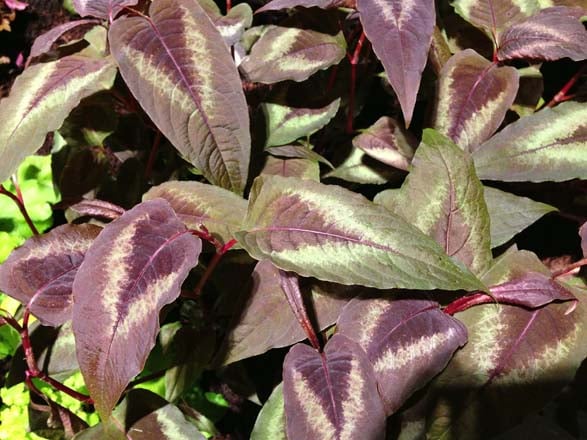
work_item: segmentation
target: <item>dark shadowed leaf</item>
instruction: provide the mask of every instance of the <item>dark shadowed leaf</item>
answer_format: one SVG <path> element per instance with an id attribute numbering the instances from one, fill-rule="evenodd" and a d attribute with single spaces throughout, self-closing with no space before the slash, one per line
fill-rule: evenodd
<path id="1" fill-rule="evenodd" d="M 157 198 L 162 198 L 168 201 L 182 222 L 190 229 L 199 229 L 202 224 L 213 234 L 218 236 L 225 243 L 232 239 L 235 231 L 239 230 L 245 217 L 247 208 L 247 201 L 241 197 L 231 192 L 215 186 L 191 181 L 170 181 L 152 188 L 143 196 L 143 200 L 151 200 Z"/>
<path id="2" fill-rule="evenodd" d="M 393 118 L 383 116 L 376 121 L 373 125 L 363 131 L 353 139 L 352 143 L 354 147 L 363 151 L 371 157 L 387 165 L 403 170 L 407 170 L 413 156 L 415 147 L 415 141 L 408 131 L 403 130 Z"/>
<path id="3" fill-rule="evenodd" d="M 275 175 L 285 177 L 294 177 L 311 180 L 318 181 L 320 180 L 320 172 L 318 163 L 314 160 L 302 158 L 285 158 L 270 156 L 267 156 L 265 165 L 261 173 L 263 175 Z"/>
<path id="4" fill-rule="evenodd" d="M 239 316 L 235 318 L 234 325 L 229 332 L 224 343 L 224 353 L 222 363 L 227 364 L 263 353 L 273 348 L 284 347 L 306 339 L 306 335 L 291 310 L 289 306 L 280 282 L 279 271 L 270 261 L 261 261 L 256 266 L 251 279 L 250 292 Z M 331 295 L 318 289 L 313 288 L 311 292 L 303 292 L 307 304 L 313 305 L 311 315 L 315 316 L 320 331 L 334 323 L 348 298 L 341 296 Z"/>
<path id="5" fill-rule="evenodd" d="M 253 17 L 251 7 L 245 3 L 241 3 L 231 8 L 227 15 L 222 15 L 219 8 L 213 0 L 199 0 L 200 4 L 216 27 L 227 45 L 231 46 L 238 42 L 245 30 L 251 26 Z"/>
<path id="6" fill-rule="evenodd" d="M 106 220 L 114 220 L 124 214 L 125 210 L 121 207 L 112 203 L 97 199 L 91 200 L 83 200 L 69 207 L 69 211 L 66 215 L 70 222 L 78 218 L 89 217 L 94 217 Z"/>
<path id="7" fill-rule="evenodd" d="M 393 168 L 370 156 L 362 150 L 353 146 L 348 156 L 333 170 L 327 173 L 324 177 L 341 179 L 350 182 L 365 184 L 383 185 L 395 178 L 404 174 Z"/>
<path id="8" fill-rule="evenodd" d="M 437 288 L 449 290 L 482 288 L 478 280 L 469 272 L 456 266 L 433 240 L 425 236 L 416 228 L 382 207 L 374 204 L 362 196 L 334 185 L 325 185 L 307 180 L 274 176 L 261 176 L 255 182 L 251 191 L 248 214 L 242 232 L 237 233 L 240 244 L 257 260 L 269 259 L 279 268 L 324 280 L 345 284 L 356 284 L 380 288 L 407 287 L 424 289 Z"/>
<path id="9" fill-rule="evenodd" d="M 396 93 L 402 109 L 406 126 L 410 125 L 423 70 L 427 61 L 427 56 L 431 41 L 435 22 L 435 6 L 433 0 L 406 1 L 400 0 L 357 0 L 357 6 L 364 31 L 372 45 L 375 53 L 382 63 L 390 83 Z"/>
<path id="10" fill-rule="evenodd" d="M 334 36 L 310 30 L 274 26 L 270 26 L 254 45 L 249 55 L 242 61 L 240 68 L 249 81 L 269 84 L 286 80 L 303 81 L 318 71 L 337 64 L 344 58 L 346 49 L 346 42 L 341 32 Z"/>
<path id="11" fill-rule="evenodd" d="M 529 226 L 546 214 L 557 210 L 555 207 L 493 188 L 484 186 L 484 196 L 490 218 L 491 240 L 491 248 L 496 247 L 508 241 L 515 235 Z"/>
<path id="12" fill-rule="evenodd" d="M 519 78 L 519 86 L 518 93 L 511 109 L 517 113 L 521 117 L 532 114 L 537 110 L 544 91 L 544 79 L 538 65 L 518 69 Z"/>
<path id="13" fill-rule="evenodd" d="M 58 326 L 71 319 L 72 301 L 72 285 L 76 272 L 81 264 L 88 249 L 102 228 L 92 225 L 65 225 L 54 229 L 46 234 L 30 238 L 23 246 L 12 252 L 10 256 L 0 267 L 0 290 L 25 304 L 29 304 L 31 312 L 45 325 Z"/>
<path id="14" fill-rule="evenodd" d="M 426 129 L 424 133 L 422 142 L 413 159 L 411 171 L 399 192 L 381 193 L 377 198 L 377 202 L 399 215 L 437 241 L 448 255 L 462 262 L 476 274 L 483 273 L 489 266 L 492 260 L 490 248 L 490 219 L 483 198 L 483 187 L 476 175 L 473 163 L 468 155 L 459 148 L 449 139 L 431 129 Z"/>
<path id="15" fill-rule="evenodd" d="M 266 149 L 267 153 L 275 157 L 293 158 L 297 158 L 308 159 L 313 161 L 322 163 L 326 165 L 331 168 L 334 166 L 325 158 L 319 154 L 310 149 L 309 146 L 301 145 L 285 145 L 283 146 L 273 147 Z"/>
<path id="16" fill-rule="evenodd" d="M 142 369 L 159 330 L 158 314 L 162 307 L 176 299 L 180 292 L 180 288 L 190 269 L 196 265 L 201 248 L 201 241 L 189 233 L 165 200 L 155 199 L 138 205 L 105 227 L 91 247 L 74 280 L 73 291 L 74 300 L 73 323 L 78 361 L 88 389 L 102 418 L 107 419 L 125 387 Z"/>
<path id="17" fill-rule="evenodd" d="M 138 17 L 125 17 L 115 21 L 109 31 L 111 50 L 119 65 L 123 78 L 141 105 L 162 132 L 189 162 L 196 166 L 211 183 L 242 193 L 247 180 L 250 150 L 249 117 L 240 79 L 229 51 L 217 30 L 197 1 L 183 0 L 159 0 L 150 6 L 150 18 Z"/>
<path id="18" fill-rule="evenodd" d="M 37 37 L 33 43 L 30 52 L 29 58 L 32 59 L 41 55 L 49 51 L 55 42 L 62 36 L 69 31 L 79 27 L 97 23 L 97 20 L 87 19 L 82 20 L 77 20 L 68 22 L 55 27 Z"/>
<path id="19" fill-rule="evenodd" d="M 287 431 L 287 439 L 312 439 L 316 440 L 329 439 L 338 440 L 359 438 L 367 440 L 375 440 L 384 439 L 385 416 L 381 399 L 379 395 L 374 372 L 365 353 L 357 343 L 342 335 L 336 334 L 327 344 L 322 354 L 305 344 L 299 344 L 293 347 L 285 358 L 283 372 L 283 386 Z"/>
<path id="20" fill-rule="evenodd" d="M 499 60 L 521 59 L 554 60 L 567 57 L 579 62 L 587 58 L 587 32 L 580 20 L 581 16 L 585 15 L 585 11 L 578 8 L 554 7 L 545 9 L 523 21 L 516 23 L 503 32 L 499 38 L 497 55 Z"/>
<path id="21" fill-rule="evenodd" d="M 0 119 L 2 126 L 0 133 L 0 154 L 2 161 L 0 168 L 0 182 L 4 181 L 10 176 L 25 157 L 32 154 L 41 147 L 48 133 L 59 128 L 69 113 L 84 98 L 98 91 L 110 88 L 116 75 L 116 68 L 111 59 L 92 59 L 74 55 L 55 61 L 32 66 L 17 78 L 8 97 L 0 101 Z"/>
<path id="22" fill-rule="evenodd" d="M 266 117 L 266 147 L 284 145 L 297 139 L 308 136 L 319 130 L 323 127 L 334 117 L 338 110 L 340 103 L 340 98 L 330 104 L 322 108 L 315 109 L 301 108 L 295 108 L 273 103 L 263 103 L 262 107 Z"/>
<path id="23" fill-rule="evenodd" d="M 270 1 L 262 7 L 255 11 L 255 13 L 259 13 L 269 11 L 275 11 L 292 8 L 299 7 L 307 8 L 316 7 L 323 9 L 328 9 L 347 6 L 349 0 L 273 0 Z"/>
<path id="24" fill-rule="evenodd" d="M 124 7 L 133 6 L 137 4 L 140 0 L 73 0 L 74 7 L 78 14 L 83 17 L 87 16 L 91 16 L 102 19 L 107 19 L 112 20 Z"/>
<path id="25" fill-rule="evenodd" d="M 451 138 L 457 145 L 466 150 L 473 149 L 486 140 L 496 131 L 514 100 L 518 89 L 519 77 L 517 71 L 512 67 L 500 67 L 484 58 L 471 49 L 467 49 L 456 54 L 447 62 L 440 74 L 437 103 L 433 125 L 437 130 Z"/>
<path id="26" fill-rule="evenodd" d="M 273 391 L 268 399 L 263 406 L 256 420 L 251 436 L 250 440 L 287 440 L 286 431 L 284 402 L 283 391 L 283 383 L 280 383 Z"/>
<path id="27" fill-rule="evenodd" d="M 390 415 L 397 411 L 409 396 L 424 386 L 447 365 L 456 350 L 467 342 L 467 330 L 459 321 L 441 311 L 438 303 L 425 300 L 357 299 L 351 301 L 344 309 L 337 323 L 337 331 L 357 342 L 365 351 L 374 368 L 379 390 L 384 402 L 386 414 Z"/>
<path id="28" fill-rule="evenodd" d="M 587 143 L 587 103 L 567 102 L 552 108 L 546 108 L 532 115 L 526 116 L 511 124 L 490 139 L 472 153 L 478 176 L 483 179 L 510 181 L 530 181 L 534 182 L 553 181 L 563 181 L 575 178 L 587 178 L 587 157 L 585 150 Z"/>

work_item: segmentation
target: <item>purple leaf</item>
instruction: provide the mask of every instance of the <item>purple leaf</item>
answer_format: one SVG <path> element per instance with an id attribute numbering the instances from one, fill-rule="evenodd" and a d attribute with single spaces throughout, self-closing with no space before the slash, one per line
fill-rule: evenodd
<path id="1" fill-rule="evenodd" d="M 87 253 L 74 281 L 73 290 L 74 301 L 73 328 L 76 340 L 77 356 L 84 379 L 101 417 L 107 419 L 121 394 L 131 379 L 141 371 L 159 330 L 158 314 L 163 306 L 172 302 L 179 296 L 180 288 L 190 269 L 196 265 L 201 248 L 201 241 L 189 233 L 167 202 L 161 199 L 157 199 L 139 204 L 105 227 Z"/>
<path id="2" fill-rule="evenodd" d="M 75 218 L 86 217 L 95 217 L 107 220 L 114 220 L 121 216 L 125 212 L 124 208 L 109 202 L 104 201 L 97 199 L 91 200 L 83 200 L 69 207 L 69 209 L 75 214 Z"/>
<path id="3" fill-rule="evenodd" d="M 41 55 L 49 51 L 54 43 L 64 34 L 73 29 L 91 24 L 96 24 L 98 20 L 88 19 L 78 20 L 65 23 L 55 27 L 37 37 L 33 43 L 30 52 L 29 59 L 32 59 Z"/>
<path id="4" fill-rule="evenodd" d="M 456 350 L 467 342 L 467 330 L 459 321 L 441 311 L 438 303 L 426 300 L 354 299 L 344 309 L 337 323 L 338 332 L 356 341 L 365 351 L 374 368 L 379 390 L 383 399 L 387 416 L 391 415 L 414 393 L 445 368 Z"/>
<path id="5" fill-rule="evenodd" d="M 270 11 L 275 11 L 298 7 L 308 8 L 317 7 L 321 9 L 328 9 L 348 6 L 348 0 L 274 0 L 270 1 L 262 7 L 254 12 L 258 13 Z"/>
<path id="6" fill-rule="evenodd" d="M 83 17 L 87 16 L 91 16 L 102 19 L 109 19 L 111 22 L 121 10 L 128 6 L 135 6 L 140 0 L 73 0 L 74 7 L 78 14 Z"/>
<path id="7" fill-rule="evenodd" d="M 321 440 L 330 439 L 362 439 L 369 440 L 384 439 L 385 416 L 381 399 L 378 393 L 374 372 L 364 352 L 359 345 L 345 336 L 336 334 L 327 344 L 323 354 L 304 344 L 299 344 L 293 347 L 285 358 L 283 372 L 283 388 L 288 438 Z"/>
<path id="8" fill-rule="evenodd" d="M 188 161 L 201 170 L 204 176 L 212 183 L 242 194 L 247 180 L 250 156 L 250 141 L 248 109 L 237 70 L 229 51 L 220 34 L 198 2 L 191 0 L 159 0 L 150 5 L 150 17 L 125 17 L 115 21 L 110 28 L 109 35 L 111 50 L 119 65 L 122 76 L 136 98 L 161 131 Z"/>
<path id="9" fill-rule="evenodd" d="M 587 222 L 581 226 L 579 230 L 579 234 L 581 239 L 581 246 L 584 258 L 587 258 Z"/>
<path id="10" fill-rule="evenodd" d="M 530 308 L 537 308 L 555 301 L 562 301 L 577 300 L 577 298 L 567 289 L 549 277 L 541 273 L 535 272 L 529 272 L 523 276 L 490 288 L 491 294 L 499 304 L 500 303 L 523 306 Z"/>
<path id="11" fill-rule="evenodd" d="M 497 56 L 500 61 L 523 58 L 527 59 L 546 60 L 551 61 L 566 57 L 570 58 L 575 61 L 580 61 L 587 58 L 587 31 L 579 19 L 586 13 L 579 8 L 553 7 L 545 9 L 525 20 L 514 24 L 499 36 Z"/>
<path id="12" fill-rule="evenodd" d="M 353 139 L 352 143 L 354 147 L 360 149 L 373 158 L 387 165 L 403 170 L 407 170 L 414 154 L 415 142 L 409 132 L 403 130 L 395 120 L 387 116 L 383 116 L 376 121 L 373 125 L 363 131 Z"/>
<path id="13" fill-rule="evenodd" d="M 21 11 L 27 8 L 29 4 L 18 0 L 4 0 L 5 5 L 10 9 L 13 10 L 17 10 Z"/>
<path id="14" fill-rule="evenodd" d="M 449 137 L 458 145 L 465 150 L 473 150 L 495 132 L 502 122 L 506 113 L 514 101 L 519 83 L 519 75 L 513 67 L 499 67 L 495 64 L 490 62 L 471 49 L 467 49 L 456 54 L 450 58 L 440 73 L 437 104 L 433 124 L 436 129 Z"/>
<path id="15" fill-rule="evenodd" d="M 102 228 L 92 225 L 65 225 L 54 229 L 46 234 L 30 238 L 23 246 L 12 252 L 8 259 L 0 267 L 0 290 L 25 304 L 29 304 L 31 312 L 38 318 L 43 325 L 58 326 L 71 319 L 72 307 L 72 286 L 75 274 L 81 264 L 88 249 Z"/>
<path id="16" fill-rule="evenodd" d="M 406 126 L 410 125 L 422 74 L 427 61 L 427 56 L 431 41 L 435 22 L 435 6 L 433 0 L 357 0 L 357 6 L 364 31 L 372 45 L 375 53 L 382 63 L 391 85 L 396 93 L 402 109 Z"/>

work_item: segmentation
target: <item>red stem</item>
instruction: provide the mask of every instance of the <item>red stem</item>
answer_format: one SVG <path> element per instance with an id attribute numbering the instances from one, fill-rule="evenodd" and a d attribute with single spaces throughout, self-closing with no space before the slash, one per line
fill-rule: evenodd
<path id="1" fill-rule="evenodd" d="M 587 258 L 583 258 L 583 259 L 571 264 L 564 268 L 560 270 L 553 273 L 552 276 L 553 279 L 566 275 L 578 268 L 587 265 Z"/>
<path id="2" fill-rule="evenodd" d="M 227 13 L 231 10 L 232 6 L 232 0 L 226 0 L 226 13 L 229 14 Z"/>
<path id="3" fill-rule="evenodd" d="M 583 63 L 579 70 L 575 73 L 561 89 L 551 100 L 546 106 L 551 108 L 560 103 L 568 100 L 573 98 L 575 95 L 567 95 L 569 91 L 575 84 L 579 80 L 580 76 L 584 73 L 587 68 L 587 63 Z"/>
<path id="4" fill-rule="evenodd" d="M 495 302 L 494 298 L 487 294 L 482 292 L 479 292 L 459 298 L 449 304 L 445 307 L 443 311 L 447 314 L 452 316 L 456 313 L 461 312 L 476 305 L 477 305 Z"/>
<path id="5" fill-rule="evenodd" d="M 353 54 L 350 58 L 351 70 L 351 78 L 349 100 L 347 116 L 346 130 L 347 134 L 353 134 L 353 127 L 354 107 L 355 99 L 357 67 L 359 61 L 360 53 L 366 38 L 364 31 L 361 31 L 361 35 L 360 35 L 358 40 Z"/>
<path id="6" fill-rule="evenodd" d="M 155 135 L 151 149 L 147 164 L 145 169 L 144 176 L 147 181 L 151 176 L 154 165 L 159 149 L 162 137 L 161 131 L 156 130 Z"/>
<path id="7" fill-rule="evenodd" d="M 35 235 L 39 235 L 39 232 L 35 226 L 26 209 L 19 186 L 15 185 L 16 190 L 20 197 L 13 194 L 9 191 L 2 185 L 0 185 L 0 193 L 10 198 L 17 206 L 24 218 L 27 224 L 31 231 Z"/>

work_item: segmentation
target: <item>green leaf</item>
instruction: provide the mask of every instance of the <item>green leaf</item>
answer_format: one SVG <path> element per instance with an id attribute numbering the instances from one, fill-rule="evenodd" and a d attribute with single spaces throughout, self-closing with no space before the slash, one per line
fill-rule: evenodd
<path id="1" fill-rule="evenodd" d="M 563 181 L 575 178 L 587 179 L 587 103 L 567 102 L 552 108 L 546 108 L 532 115 L 524 117 L 509 125 L 478 148 L 472 153 L 478 176 L 482 179 L 510 181 L 529 181 L 533 182 L 554 181 Z"/>
<path id="2" fill-rule="evenodd" d="M 267 156 L 265 165 L 261 173 L 263 175 L 274 175 L 286 177 L 297 177 L 303 179 L 318 181 L 320 180 L 320 172 L 318 163 L 314 160 L 302 158 L 285 158 L 270 156 Z"/>
<path id="3" fill-rule="evenodd" d="M 376 202 L 381 204 L 418 228 L 424 233 L 435 239 L 449 256 L 463 263 L 475 274 L 483 273 L 489 266 L 492 260 L 490 245 L 490 221 L 486 206 L 483 200 L 483 187 L 476 175 L 474 167 L 469 155 L 458 147 L 449 139 L 434 130 L 428 129 L 424 131 L 422 143 L 416 151 L 411 170 L 399 192 L 389 193 L 385 192 L 377 196 Z"/>
<path id="4" fill-rule="evenodd" d="M 263 406 L 257 418 L 251 435 L 250 440 L 287 440 L 285 424 L 285 413 L 283 391 L 283 383 L 280 383 L 273 391 L 267 401 Z"/>
<path id="5" fill-rule="evenodd" d="M 496 247 L 510 240 L 513 236 L 522 231 L 546 214 L 558 210 L 554 207 L 543 203 L 537 202 L 525 197 L 522 197 L 493 188 L 489 187 L 484 187 L 484 195 L 490 217 L 491 235 L 491 248 Z"/>
<path id="6" fill-rule="evenodd" d="M 393 178 L 398 176 L 399 172 L 393 168 L 372 157 L 360 148 L 352 147 L 350 153 L 341 164 L 324 176 L 326 178 L 336 178 L 350 182 L 365 184 L 371 184 L 382 185 L 388 182 Z"/>
<path id="7" fill-rule="evenodd" d="M 73 55 L 55 61 L 36 65 L 28 68 L 17 78 L 8 97 L 0 101 L 0 119 L 3 125 L 0 134 L 0 154 L 2 161 L 0 168 L 0 181 L 4 181 L 12 175 L 25 157 L 32 154 L 41 147 L 48 133 L 59 128 L 72 109 L 77 106 L 82 99 L 98 91 L 108 89 L 112 86 L 117 70 L 110 58 L 94 59 Z"/>
<path id="8" fill-rule="evenodd" d="M 13 355 L 17 348 L 20 344 L 20 336 L 18 332 L 9 325 L 5 324 L 0 326 L 0 360 Z"/>
<path id="9" fill-rule="evenodd" d="M 322 108 L 315 109 L 299 108 L 295 108 L 273 103 L 265 103 L 261 105 L 266 116 L 266 129 L 267 137 L 265 146 L 268 147 L 282 145 L 310 135 L 324 127 L 333 118 L 337 112 L 340 104 L 340 98 Z"/>
<path id="10" fill-rule="evenodd" d="M 335 36 L 309 30 L 275 26 L 269 26 L 253 46 L 250 54 L 242 60 L 240 68 L 249 81 L 270 84 L 286 80 L 303 81 L 307 79 L 316 72 L 337 64 L 346 56 L 346 41 L 341 31 Z"/>
<path id="11" fill-rule="evenodd" d="M 248 214 L 242 232 L 236 233 L 240 243 L 254 258 L 260 260 L 269 259 L 281 269 L 342 284 L 356 284 L 380 288 L 405 287 L 415 289 L 478 290 L 484 287 L 470 272 L 455 265 L 434 241 L 396 215 L 353 192 L 333 185 L 325 185 L 307 180 L 274 176 L 262 176 L 257 178 L 251 191 Z"/>

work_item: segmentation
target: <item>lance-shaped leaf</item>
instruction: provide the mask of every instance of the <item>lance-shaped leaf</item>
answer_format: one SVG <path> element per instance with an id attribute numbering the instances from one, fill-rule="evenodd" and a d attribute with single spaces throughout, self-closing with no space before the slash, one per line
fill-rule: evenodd
<path id="1" fill-rule="evenodd" d="M 387 165 L 403 170 L 407 170 L 414 154 L 414 150 L 415 142 L 410 133 L 402 129 L 394 119 L 386 116 L 382 116 L 373 125 L 363 131 L 353 139 L 352 143 L 354 147 L 363 151 L 371 157 Z"/>
<path id="2" fill-rule="evenodd" d="M 121 207 L 112 203 L 97 199 L 87 200 L 83 200 L 69 207 L 69 211 L 65 213 L 69 223 L 76 219 L 86 217 L 94 217 L 106 220 L 114 220 L 121 216 L 126 211 Z"/>
<path id="3" fill-rule="evenodd" d="M 492 295 L 497 302 L 523 306 L 531 308 L 537 308 L 555 301 L 564 301 L 577 300 L 577 298 L 567 289 L 547 275 L 537 272 L 529 272 L 520 277 L 499 285 L 493 286 L 489 289 Z"/>
<path id="4" fill-rule="evenodd" d="M 328 9 L 342 7 L 351 7 L 352 1 L 346 0 L 272 0 L 254 12 L 258 13 L 270 11 L 276 11 L 284 9 L 288 9 L 298 7 L 308 8 L 317 7 L 321 9 Z"/>
<path id="5" fill-rule="evenodd" d="M 17 78 L 8 97 L 0 101 L 0 119 L 2 126 L 0 133 L 0 154 L 2 161 L 0 168 L 0 182 L 4 181 L 13 173 L 24 158 L 34 153 L 43 143 L 48 133 L 59 128 L 69 113 L 84 98 L 98 91 L 110 88 L 116 75 L 116 68 L 110 58 L 102 59 L 92 59 L 74 55 L 52 62 L 35 65 L 27 69 Z"/>
<path id="6" fill-rule="evenodd" d="M 492 261 L 490 246 L 490 225 L 489 216 L 483 198 L 483 187 L 476 175 L 473 163 L 468 155 L 447 138 L 431 129 L 424 130 L 422 143 L 416 151 L 411 170 L 399 192 L 395 194 L 392 200 L 379 196 L 378 202 L 410 222 L 439 243 L 447 254 L 465 264 L 476 274 L 484 273 Z"/>
<path id="7" fill-rule="evenodd" d="M 403 177 L 404 173 L 399 172 L 395 169 L 373 158 L 362 150 L 353 146 L 348 156 L 333 170 L 327 173 L 324 178 L 336 178 L 355 183 L 383 185 L 387 183 L 394 178 Z"/>
<path id="8" fill-rule="evenodd" d="M 162 198 L 168 201 L 182 222 L 190 229 L 200 230 L 200 224 L 205 226 L 212 234 L 217 235 L 225 243 L 232 239 L 235 231 L 239 230 L 246 215 L 247 203 L 243 198 L 231 192 L 215 186 L 191 181 L 170 181 L 152 188 L 143 196 L 143 200 L 151 200 L 157 198 Z"/>
<path id="9" fill-rule="evenodd" d="M 406 1 L 400 0 L 357 0 L 357 6 L 364 31 L 372 45 L 375 53 L 382 63 L 390 83 L 396 93 L 402 109 L 406 127 L 410 124 L 423 71 L 427 61 L 427 55 L 431 42 L 435 21 L 435 6 L 433 0 Z"/>
<path id="10" fill-rule="evenodd" d="M 253 17 L 251 7 L 245 3 L 241 3 L 231 8 L 227 15 L 222 15 L 218 6 L 213 0 L 198 0 L 199 3 L 206 12 L 222 36 L 227 46 L 231 46 L 238 42 L 245 30 L 251 26 Z"/>
<path id="11" fill-rule="evenodd" d="M 75 278 L 73 286 L 74 305 L 73 316 L 73 328 L 76 340 L 77 356 L 84 379 L 102 419 L 107 419 L 125 387 L 142 369 L 159 329 L 158 314 L 162 307 L 176 299 L 179 295 L 181 286 L 191 268 L 196 265 L 201 248 L 201 241 L 189 233 L 165 200 L 157 199 L 139 204 L 105 227 L 89 250 Z"/>
<path id="12" fill-rule="evenodd" d="M 198 2 L 187 0 L 159 0 L 150 6 L 150 17 L 124 17 L 115 21 L 110 28 L 109 35 L 111 50 L 119 65 L 123 78 L 138 101 L 161 131 L 190 163 L 197 167 L 210 182 L 242 194 L 247 179 L 250 151 L 250 142 L 248 110 L 237 71 L 228 49 L 216 28 Z"/>
<path id="13" fill-rule="evenodd" d="M 473 152 L 473 159 L 480 179 L 511 181 L 530 181 L 534 182 L 551 181 L 563 181 L 575 178 L 587 179 L 587 155 L 585 151 L 587 144 L 587 103 L 567 102 L 552 108 L 546 108 L 532 115 L 524 117 L 509 125 Z"/>
<path id="14" fill-rule="evenodd" d="M 74 7 L 78 14 L 83 17 L 87 16 L 91 16 L 102 19 L 107 19 L 111 20 L 122 10 L 126 7 L 136 5 L 140 0 L 73 0 Z"/>
<path id="15" fill-rule="evenodd" d="M 67 22 L 53 28 L 37 37 L 33 43 L 30 52 L 29 58 L 32 59 L 41 55 L 49 51 L 54 43 L 62 36 L 69 31 L 79 27 L 97 23 L 97 20 L 87 19 L 82 20 L 78 20 Z"/>
<path id="16" fill-rule="evenodd" d="M 72 286 L 75 274 L 81 264 L 88 249 L 101 228 L 93 225 L 65 225 L 54 229 L 46 234 L 30 238 L 23 246 L 12 252 L 10 256 L 0 267 L 0 290 L 30 307 L 31 312 L 38 318 L 43 325 L 58 326 L 71 319 L 72 307 Z"/>
<path id="17" fill-rule="evenodd" d="M 257 418 L 251 435 L 250 440 L 287 440 L 285 424 L 285 414 L 283 390 L 283 383 L 280 383 L 273 391 L 268 399 L 263 406 Z"/>
<path id="18" fill-rule="evenodd" d="M 325 158 L 311 149 L 309 148 L 312 146 L 298 145 L 285 145 L 283 146 L 273 147 L 266 149 L 267 153 L 275 157 L 295 158 L 308 159 L 315 162 L 319 162 L 324 164 L 331 168 L 334 168 L 332 164 Z"/>
<path id="19" fill-rule="evenodd" d="M 224 343 L 222 364 L 227 364 L 264 353 L 272 348 L 285 347 L 304 340 L 306 336 L 288 304 L 280 282 L 279 270 L 269 261 L 262 261 L 257 264 L 251 278 L 251 284 L 248 288 L 248 296 L 239 316 L 234 319 L 234 325 L 230 330 Z M 305 303 L 312 306 L 311 315 L 315 316 L 318 329 L 323 330 L 335 322 L 342 308 L 348 301 L 347 297 L 340 295 L 333 295 L 315 288 L 310 292 L 303 291 Z"/>
<path id="20" fill-rule="evenodd" d="M 484 58 L 471 49 L 467 49 L 456 54 L 447 62 L 440 74 L 437 103 L 433 125 L 437 130 L 451 138 L 457 145 L 466 150 L 473 149 L 486 140 L 497 130 L 503 120 L 506 113 L 514 101 L 518 88 L 519 76 L 515 68 L 506 66 L 500 67 Z"/>
<path id="21" fill-rule="evenodd" d="M 242 246 L 257 260 L 269 259 L 279 268 L 324 280 L 345 284 L 356 284 L 379 288 L 404 287 L 418 289 L 483 289 L 478 280 L 469 272 L 455 265 L 434 241 L 424 235 L 415 227 L 383 208 L 374 204 L 358 194 L 334 185 L 325 185 L 307 180 L 274 176 L 262 176 L 255 180 L 251 193 L 248 212 L 242 232 L 236 234 Z"/>
<path id="22" fill-rule="evenodd" d="M 264 175 L 274 175 L 286 177 L 294 177 L 316 181 L 320 181 L 320 172 L 318 163 L 313 160 L 301 158 L 285 158 L 275 157 L 271 155 L 266 158 L 266 162 L 261 174 Z"/>
<path id="23" fill-rule="evenodd" d="M 543 10 L 524 21 L 516 23 L 507 29 L 499 38 L 497 56 L 500 61 L 523 58 L 527 59 L 548 60 L 555 60 L 566 57 L 579 61 L 587 59 L 587 32 L 580 20 L 581 16 L 585 15 L 585 11 L 579 8 L 554 7 Z"/>
<path id="24" fill-rule="evenodd" d="M 337 334 L 342 334 L 357 342 L 364 350 L 373 366 L 387 415 L 391 415 L 414 393 L 445 368 L 456 350 L 467 342 L 467 330 L 459 321 L 441 311 L 438 303 L 426 300 L 354 299 L 344 309 L 337 323 Z"/>
<path id="25" fill-rule="evenodd" d="M 484 186 L 484 196 L 490 218 L 491 242 L 491 248 L 496 247 L 510 240 L 513 236 L 522 231 L 546 214 L 557 210 L 555 207 L 493 188 Z"/>
<path id="26" fill-rule="evenodd" d="M 346 53 L 346 42 L 341 31 L 335 36 L 309 30 L 274 26 L 270 26 L 254 45 L 250 54 L 240 63 L 240 68 L 249 81 L 270 84 L 285 80 L 304 81 L 316 72 L 337 64 L 343 59 Z"/>
<path id="27" fill-rule="evenodd" d="M 268 147 L 279 145 L 284 145 L 297 139 L 308 136 L 324 127 L 337 113 L 340 103 L 340 98 L 330 104 L 322 108 L 315 109 L 301 108 L 295 108 L 273 103 L 265 103 L 261 105 L 266 116 L 266 130 L 267 136 L 265 146 Z"/>
<path id="28" fill-rule="evenodd" d="M 374 372 L 365 353 L 358 344 L 345 336 L 337 334 L 330 339 L 322 354 L 307 345 L 299 344 L 293 347 L 285 358 L 283 373 L 283 385 L 287 430 L 287 439 L 313 439 L 318 440 L 333 439 L 337 440 L 359 438 L 370 440 L 384 439 L 385 416 L 382 402 L 377 390 L 377 386 Z"/>

